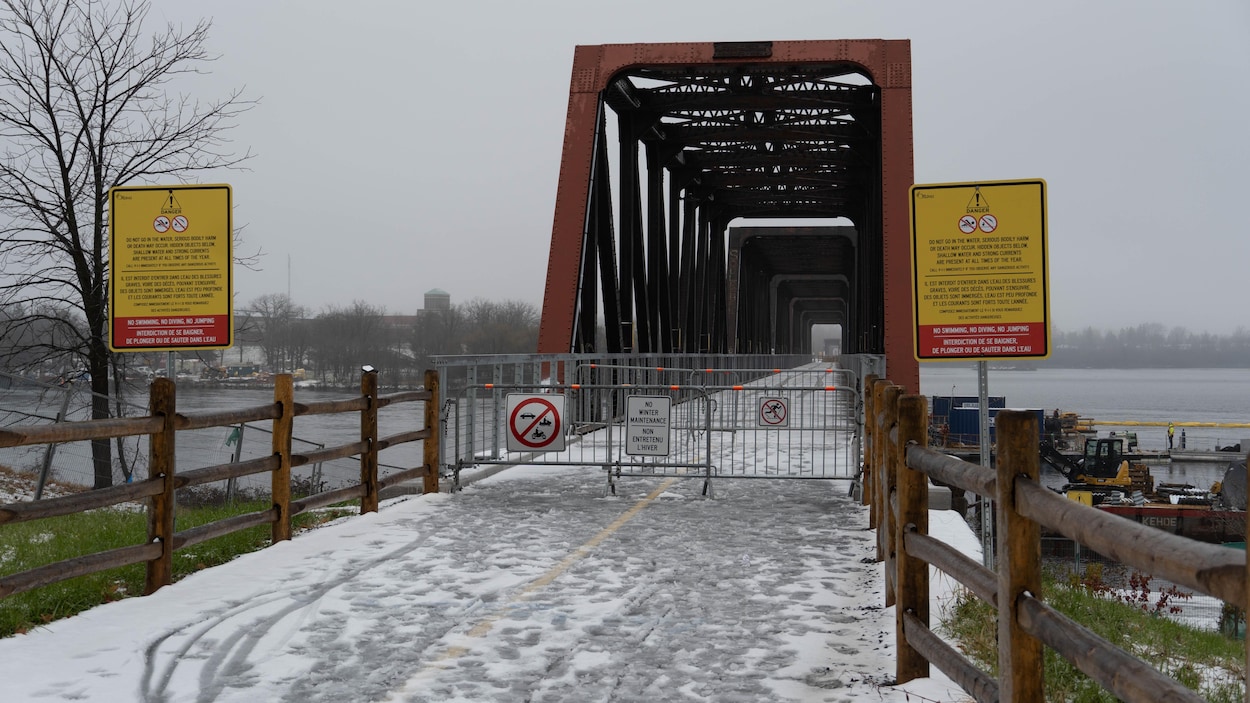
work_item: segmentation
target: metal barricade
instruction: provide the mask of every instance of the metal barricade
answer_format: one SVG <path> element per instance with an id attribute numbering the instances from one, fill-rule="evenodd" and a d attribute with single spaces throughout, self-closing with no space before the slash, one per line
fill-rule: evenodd
<path id="1" fill-rule="evenodd" d="M 496 412 L 501 402 L 498 389 L 486 388 L 486 384 L 497 386 L 504 384 L 631 383 L 689 383 L 688 369 L 791 367 L 810 362 L 810 357 L 798 355 L 723 354 L 527 354 L 438 356 L 434 360 L 440 379 L 440 390 L 444 400 L 440 455 L 445 459 L 441 472 L 450 477 L 457 466 L 470 465 L 480 458 L 500 459 L 499 447 L 503 447 L 502 420 Z M 660 381 L 648 369 L 683 369 L 679 375 L 666 373 Z M 598 364 L 594 371 L 578 371 Z M 475 449 L 470 453 L 470 442 Z"/>
<path id="2" fill-rule="evenodd" d="M 467 455 L 473 459 L 459 459 L 454 468 L 453 485 L 460 486 L 462 470 L 468 466 L 529 464 L 596 467 L 606 471 L 608 490 L 615 492 L 615 479 L 626 476 L 669 476 L 703 478 L 706 493 L 713 469 L 710 448 L 711 404 L 703 388 L 656 384 L 575 384 L 559 385 L 549 384 L 477 384 L 465 396 L 468 416 L 503 416 L 505 441 L 501 445 L 477 446 L 476 441 L 491 435 L 479 433 L 468 436 Z M 665 422 L 639 429 L 627 414 L 632 401 L 655 405 L 656 418 Z M 493 406 L 489 409 L 477 407 L 478 399 Z M 495 405 L 494 398 L 502 398 L 503 404 Z"/>
<path id="3" fill-rule="evenodd" d="M 672 384 L 544 384 L 476 384 L 467 388 L 455 409 L 471 418 L 503 418 L 500 432 L 472 432 L 453 469 L 453 486 L 461 485 L 461 470 L 472 466 L 529 464 L 596 467 L 605 470 L 608 490 L 614 492 L 618 478 L 666 476 L 702 478 L 706 495 L 714 478 L 855 480 L 859 470 L 860 445 L 859 394 L 854 386 L 774 386 L 760 383 L 730 386 L 699 386 Z M 639 424 L 650 422 L 646 413 L 654 414 L 656 425 Z"/>
<path id="4" fill-rule="evenodd" d="M 707 388 L 716 407 L 711 430 L 716 439 L 711 447 L 717 466 L 716 478 L 797 479 L 829 479 L 854 481 L 859 473 L 862 427 L 859 392 L 855 386 L 815 385 L 774 386 L 758 383 L 719 389 Z"/>

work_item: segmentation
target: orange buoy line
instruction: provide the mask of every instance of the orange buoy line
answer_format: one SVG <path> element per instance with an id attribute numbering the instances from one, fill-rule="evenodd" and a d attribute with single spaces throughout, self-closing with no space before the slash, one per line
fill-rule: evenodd
<path id="1" fill-rule="evenodd" d="M 1141 421 L 1104 421 L 1082 418 L 1083 424 L 1090 425 L 1166 427 L 1171 424 L 1177 427 L 1227 428 L 1250 428 L 1250 423 L 1227 423 L 1205 422 L 1191 422 Z"/>

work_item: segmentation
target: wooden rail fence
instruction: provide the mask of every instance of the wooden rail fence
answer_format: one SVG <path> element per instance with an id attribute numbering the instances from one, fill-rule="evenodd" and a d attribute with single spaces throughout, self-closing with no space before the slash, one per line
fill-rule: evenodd
<path id="1" fill-rule="evenodd" d="M 1184 538 L 1067 499 L 1040 484 L 1037 417 L 1029 412 L 1001 411 L 996 415 L 997 469 L 985 469 L 927 447 L 927 400 L 873 375 L 865 377 L 865 442 L 864 500 L 869 506 L 871 526 L 877 529 L 878 558 L 885 561 L 886 606 L 896 606 L 897 679 L 900 683 L 928 676 L 932 662 L 978 701 L 1042 702 L 1043 698 L 1043 646 L 1051 648 L 1116 697 L 1126 702 L 1203 701 L 1203 697 L 1046 605 L 1041 593 L 1041 532 L 1044 527 L 1130 566 L 1245 609 L 1248 602 L 1246 552 Z M 939 568 L 997 610 L 999 679 L 993 679 L 930 629 L 929 565 Z M 927 491 L 930 478 L 994 500 L 996 506 L 997 572 L 990 570 L 928 534 Z"/>
<path id="2" fill-rule="evenodd" d="M 380 491 L 389 486 L 423 477 L 424 492 L 438 492 L 439 442 L 439 379 L 435 371 L 426 371 L 424 389 L 379 396 L 376 371 L 363 374 L 360 396 L 343 400 L 295 403 L 291 374 L 275 376 L 274 403 L 249 408 L 190 414 L 177 413 L 174 382 L 157 378 L 150 386 L 150 414 L 144 417 L 95 420 L 40 426 L 19 426 L 0 429 L 0 448 L 143 435 L 150 436 L 149 479 L 73 495 L 38 501 L 0 505 L 0 524 L 54 517 L 132 502 L 145 502 L 148 519 L 148 540 L 141 544 L 68 559 L 0 578 L 0 598 L 103 570 L 146 562 L 145 595 L 171 583 L 173 553 L 179 549 L 250 527 L 269 524 L 273 543 L 291 538 L 291 519 L 300 513 L 336 503 L 359 499 L 361 513 L 377 511 Z M 271 474 L 272 508 L 174 532 L 175 491 L 182 488 L 267 472 Z M 176 432 L 272 420 L 272 454 L 263 458 L 175 472 Z M 304 454 L 292 454 L 292 430 L 294 417 L 359 412 L 361 440 Z M 360 482 L 296 500 L 291 500 L 291 468 L 358 455 L 360 459 Z M 424 401 L 424 427 L 382 438 L 378 437 L 378 411 L 391 404 Z M 422 465 L 378 478 L 378 453 L 396 445 L 424 440 Z"/>

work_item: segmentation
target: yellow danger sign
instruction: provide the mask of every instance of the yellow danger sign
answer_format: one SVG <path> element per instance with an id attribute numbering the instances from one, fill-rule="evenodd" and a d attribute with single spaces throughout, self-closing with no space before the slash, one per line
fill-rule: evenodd
<path id="1" fill-rule="evenodd" d="M 233 327 L 232 292 L 232 202 L 230 185 L 177 185 L 173 186 L 128 186 L 111 188 L 109 197 L 110 257 L 109 295 L 110 347 L 113 351 L 223 349 L 232 346 Z"/>
<path id="2" fill-rule="evenodd" d="M 915 356 L 918 360 L 981 360 L 1011 358 L 1044 358 L 1050 354 L 1048 277 L 1047 212 L 1044 180 L 1032 180 L 916 185 L 911 188 L 912 255 Z"/>

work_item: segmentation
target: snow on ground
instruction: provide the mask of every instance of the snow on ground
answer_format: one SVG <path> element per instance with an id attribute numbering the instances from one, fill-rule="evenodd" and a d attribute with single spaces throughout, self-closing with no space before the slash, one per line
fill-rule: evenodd
<path id="1" fill-rule="evenodd" d="M 0 504 L 31 500 L 37 488 L 37 477 L 13 471 L 5 467 L 0 467 Z M 42 495 L 46 498 L 61 496 L 85 490 L 81 487 L 68 486 L 54 481 L 48 483 L 45 487 Z"/>
<path id="2" fill-rule="evenodd" d="M 626 479 L 615 496 L 605 496 L 601 470 L 575 467 L 517 467 L 456 493 L 399 499 L 376 514 L 350 518 L 187 578 L 148 597 L 118 601 L 0 642 L 0 673 L 6 700 L 181 701 L 952 701 L 969 698 L 942 675 L 894 687 L 894 608 L 883 608 L 882 577 L 864 507 L 846 497 L 846 484 L 821 481 L 718 481 L 715 500 L 700 497 L 701 481 Z M 934 513 L 931 532 L 974 554 L 978 541 L 953 513 Z M 951 587 L 944 580 L 933 588 L 939 607 Z"/>

